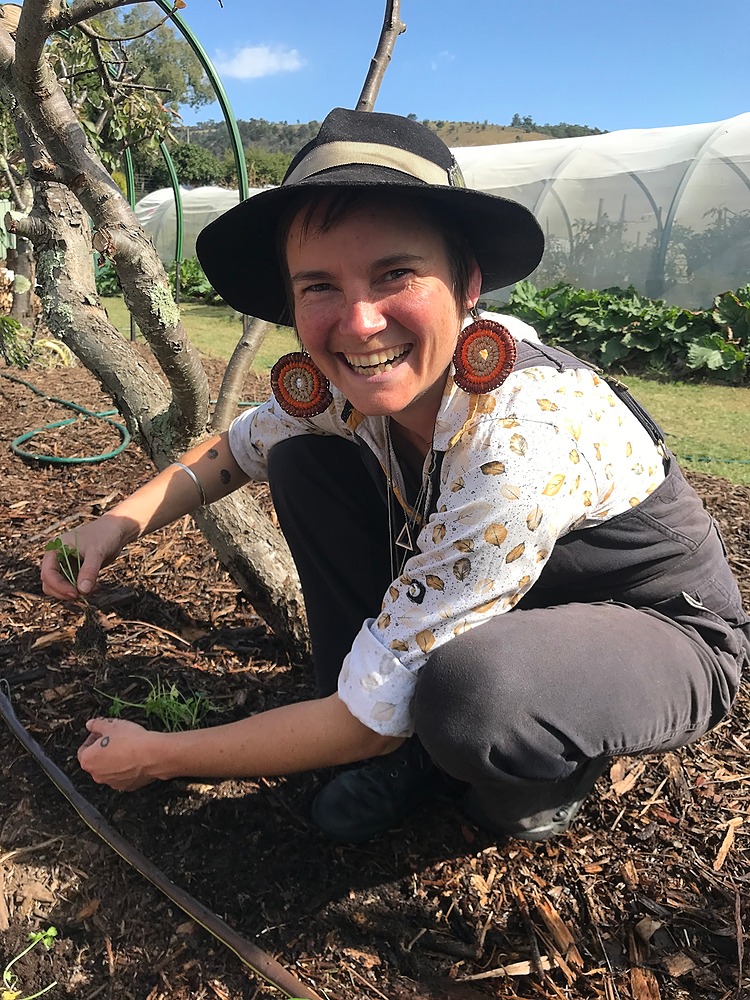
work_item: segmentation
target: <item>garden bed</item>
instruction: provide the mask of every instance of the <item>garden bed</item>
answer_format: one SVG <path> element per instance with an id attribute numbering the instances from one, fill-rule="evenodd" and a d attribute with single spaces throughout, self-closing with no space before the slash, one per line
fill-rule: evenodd
<path id="1" fill-rule="evenodd" d="M 95 465 L 41 467 L 24 464 L 7 447 L 18 434 L 70 414 L 0 377 L 0 665 L 20 721 L 108 820 L 173 880 L 329 1000 L 509 997 L 623 1000 L 724 1000 L 745 995 L 750 979 L 744 970 L 742 921 L 750 906 L 748 695 L 744 690 L 732 718 L 696 746 L 660 759 L 620 761 L 600 782 L 571 832 L 550 844 L 499 843 L 462 820 L 449 803 L 440 803 L 367 846 L 330 846 L 309 823 L 309 805 L 325 774 L 270 780 L 160 783 L 126 796 L 94 785 L 76 764 L 86 718 L 107 712 L 109 693 L 139 701 L 155 678 L 206 694 L 217 708 L 207 720 L 210 725 L 312 694 L 309 668 L 290 664 L 188 518 L 137 543 L 106 574 L 95 602 L 106 631 L 106 648 L 84 648 L 77 636 L 83 612 L 43 597 L 38 580 L 39 555 L 48 538 L 113 504 L 152 473 L 133 444 L 115 459 Z M 50 952 L 39 946 L 13 967 L 26 994 L 58 980 L 49 997 L 172 999 L 279 997 L 96 837 L 4 727 L 0 726 L 0 965 L 24 948 L 28 933 L 54 925 L 60 934 Z M 750 602 L 750 489 L 692 473 L 688 476 L 720 522 L 746 598 Z M 10 372 L 64 398 L 101 410 L 109 406 L 92 377 L 81 366 L 70 370 Z M 117 435 L 104 425 L 86 421 L 43 441 L 67 454 L 105 452 L 118 445 Z"/>

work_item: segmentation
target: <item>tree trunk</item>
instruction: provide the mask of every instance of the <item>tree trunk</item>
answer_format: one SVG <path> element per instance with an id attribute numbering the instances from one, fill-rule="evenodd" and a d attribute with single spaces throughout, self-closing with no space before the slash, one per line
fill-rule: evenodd
<path id="1" fill-rule="evenodd" d="M 37 278 L 44 317 L 52 333 L 67 345 L 104 386 L 127 421 L 130 430 L 160 470 L 209 430 L 208 380 L 199 358 L 186 335 L 162 264 L 128 204 L 95 153 L 44 56 L 45 44 L 53 31 L 70 28 L 85 17 L 128 4 L 132 0 L 79 0 L 73 7 L 44 0 L 24 0 L 13 35 L 0 19 L 0 89 L 16 126 L 35 195 L 31 214 L 12 223 L 18 238 L 32 241 L 36 252 Z M 293 560 L 283 539 L 245 489 L 195 514 L 195 519 L 231 575 L 294 659 L 307 654 L 308 644 L 302 596 Z M 94 248 L 113 262 L 130 312 L 145 338 L 162 373 L 111 326 L 96 292 L 92 254 Z M 388 0 L 381 38 L 360 104 L 371 110 L 397 35 L 404 29 L 398 17 L 399 0 Z M 229 369 L 217 412 L 218 423 L 226 425 L 241 376 L 256 351 L 261 332 L 256 323 L 246 328 Z M 92 242 L 89 219 L 97 230 Z"/>

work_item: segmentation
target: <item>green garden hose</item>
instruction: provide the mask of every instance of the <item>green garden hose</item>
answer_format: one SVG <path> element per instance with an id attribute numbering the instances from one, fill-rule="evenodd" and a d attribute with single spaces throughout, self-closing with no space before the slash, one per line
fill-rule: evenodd
<path id="1" fill-rule="evenodd" d="M 121 441 L 116 449 L 93 456 L 69 457 L 46 455 L 24 450 L 21 446 L 36 435 L 74 423 L 77 417 L 54 422 L 26 432 L 13 440 L 10 445 L 12 452 L 25 460 L 31 460 L 45 464 L 92 464 L 108 460 L 117 456 L 126 448 L 131 439 L 130 433 L 124 425 L 109 418 L 119 412 L 115 409 L 95 412 L 70 401 L 50 396 L 23 379 L 0 371 L 0 376 L 24 386 L 42 398 L 49 400 L 74 411 L 86 417 L 102 420 L 118 431 Z"/>

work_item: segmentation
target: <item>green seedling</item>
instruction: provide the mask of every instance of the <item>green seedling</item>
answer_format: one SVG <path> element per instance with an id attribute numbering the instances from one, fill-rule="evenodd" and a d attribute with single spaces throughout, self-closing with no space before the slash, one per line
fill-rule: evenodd
<path id="1" fill-rule="evenodd" d="M 111 702 L 109 715 L 118 719 L 121 715 L 124 707 L 142 710 L 148 716 L 157 718 L 166 731 L 173 732 L 197 728 L 201 722 L 210 711 L 220 711 L 219 707 L 215 705 L 203 694 L 195 693 L 186 696 L 181 693 L 176 684 L 167 685 L 158 677 L 155 683 L 145 678 L 141 678 L 149 684 L 148 696 L 141 702 L 128 701 L 117 695 L 110 695 L 98 690 L 96 691 Z"/>
<path id="2" fill-rule="evenodd" d="M 74 587 L 77 587 L 77 579 L 82 563 L 82 558 L 78 550 L 75 546 L 71 546 L 64 544 L 62 540 L 59 536 L 47 543 L 45 547 L 45 551 L 52 551 L 56 552 L 61 573 Z"/>
<path id="3" fill-rule="evenodd" d="M 0 1000 L 32 1000 L 43 995 L 57 985 L 56 981 L 50 984 L 39 991 L 27 996 L 22 996 L 23 991 L 15 988 L 19 980 L 11 970 L 13 965 L 26 955 L 33 948 L 40 942 L 48 950 L 53 946 L 54 940 L 58 933 L 56 927 L 52 926 L 46 930 L 29 934 L 29 945 L 7 964 L 2 974 L 2 991 L 0 995 Z"/>

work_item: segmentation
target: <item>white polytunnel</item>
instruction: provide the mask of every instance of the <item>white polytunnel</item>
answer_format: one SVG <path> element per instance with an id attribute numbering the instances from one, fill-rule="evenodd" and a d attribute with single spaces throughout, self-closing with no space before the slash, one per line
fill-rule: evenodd
<path id="1" fill-rule="evenodd" d="M 239 200 L 239 191 L 213 186 L 205 186 L 194 188 L 180 188 L 183 219 L 183 259 L 195 257 L 195 244 L 199 232 L 213 220 L 237 204 Z M 176 255 L 176 214 L 174 193 L 171 187 L 157 190 L 145 196 L 135 205 L 135 213 L 144 229 L 153 242 L 162 261 L 167 262 L 174 260 Z M 257 189 L 251 189 L 250 195 L 257 193 Z"/>
<path id="2" fill-rule="evenodd" d="M 715 295 L 750 283 L 750 112 L 721 122 L 675 127 L 619 131 L 593 136 L 453 149 L 468 186 L 520 201 L 535 214 L 545 233 L 547 245 L 542 262 L 529 279 L 541 289 L 564 281 L 582 288 L 635 287 L 640 293 L 685 307 L 700 308 L 710 305 Z M 508 288 L 486 296 L 496 301 L 507 300 Z"/>

